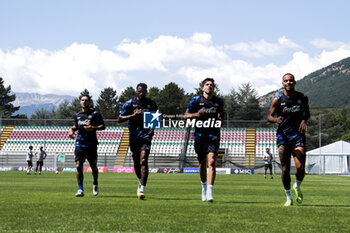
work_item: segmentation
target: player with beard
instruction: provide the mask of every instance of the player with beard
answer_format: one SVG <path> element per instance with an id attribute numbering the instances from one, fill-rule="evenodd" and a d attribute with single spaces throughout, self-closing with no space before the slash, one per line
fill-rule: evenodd
<path id="1" fill-rule="evenodd" d="M 135 171 L 139 184 L 137 190 L 137 195 L 139 199 L 145 199 L 145 189 L 147 182 L 149 170 L 148 167 L 148 161 L 151 145 L 152 138 L 154 133 L 154 129 L 144 129 L 143 124 L 143 112 L 152 112 L 157 110 L 158 108 L 155 102 L 150 99 L 146 98 L 147 92 L 147 85 L 144 83 L 139 83 L 136 88 L 136 96 L 126 102 L 121 109 L 120 114 L 118 118 L 118 122 L 123 122 L 128 121 L 130 150 L 132 151 L 132 155 L 134 163 L 134 167 Z"/>
<path id="2" fill-rule="evenodd" d="M 96 130 L 105 130 L 105 124 L 102 117 L 100 113 L 94 110 L 90 109 L 91 97 L 87 95 L 83 95 L 80 100 L 82 111 L 74 116 L 74 124 L 72 128 L 70 128 L 68 134 L 71 139 L 76 139 L 75 144 L 75 157 L 76 167 L 77 171 L 76 176 L 79 188 L 77 194 L 76 192 L 76 197 L 84 197 L 83 179 L 84 180 L 83 170 L 85 160 L 87 159 L 90 165 L 92 171 L 93 179 L 93 195 L 97 196 L 99 192 L 98 184 L 97 151 L 98 139 L 97 141 Z M 75 131 L 79 131 L 76 136 Z"/>
<path id="3" fill-rule="evenodd" d="M 293 74 L 287 73 L 282 78 L 282 84 L 284 88 L 283 92 L 273 99 L 272 104 L 269 110 L 267 120 L 273 123 L 278 123 L 277 136 L 277 141 L 278 151 L 282 167 L 282 180 L 287 198 L 285 206 L 293 205 L 293 197 L 291 193 L 291 179 L 290 175 L 291 155 L 293 156 L 296 168 L 296 181 L 293 186 L 296 196 L 296 201 L 301 204 L 303 201 L 303 196 L 300 187 L 305 175 L 305 162 L 306 158 L 305 143 L 305 132 L 307 129 L 307 121 L 310 117 L 308 99 L 305 94 L 295 91 L 295 86 L 296 82 Z"/>
<path id="4" fill-rule="evenodd" d="M 199 166 L 199 171 L 202 184 L 202 201 L 213 202 L 213 190 L 216 174 L 216 160 L 220 143 L 220 127 L 213 126 L 208 128 L 200 127 L 196 127 L 194 135 L 195 145 L 194 143 L 195 150 L 198 156 Z M 203 122 L 209 119 L 217 121 L 223 121 L 223 100 L 213 94 L 215 86 L 213 78 L 206 78 L 201 83 L 202 95 L 193 97 L 184 115 L 184 119 L 195 119 Z M 207 165 L 208 163 L 209 170 L 207 174 Z"/>

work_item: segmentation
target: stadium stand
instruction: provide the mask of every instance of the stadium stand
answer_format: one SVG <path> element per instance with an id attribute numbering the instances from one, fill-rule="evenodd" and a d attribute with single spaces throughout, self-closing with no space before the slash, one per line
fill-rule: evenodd
<path id="1" fill-rule="evenodd" d="M 129 150 L 129 129 L 126 127 L 123 132 L 122 135 L 116 156 L 115 163 L 114 167 L 120 167 L 124 166 L 125 160 L 128 154 Z"/>
<path id="2" fill-rule="evenodd" d="M 186 129 L 182 128 L 163 128 L 155 130 L 154 136 L 152 141 L 151 154 L 162 155 L 177 156 L 181 153 L 184 146 L 185 142 Z"/>
<path id="3" fill-rule="evenodd" d="M 270 148 L 271 153 L 277 155 L 276 134 L 276 130 L 273 128 L 257 128 L 256 131 L 256 157 L 263 157 L 266 148 Z"/>
<path id="4" fill-rule="evenodd" d="M 252 128 L 250 128 L 246 130 L 247 135 L 246 136 L 246 154 L 245 167 L 248 168 L 253 167 L 255 166 L 255 162 L 256 148 L 255 149 L 256 141 L 256 129 Z"/>
<path id="5" fill-rule="evenodd" d="M 220 148 L 227 149 L 227 155 L 232 156 L 244 157 L 245 155 L 246 133 L 246 128 L 222 128 L 220 138 L 221 136 L 220 147 Z M 194 140 L 193 136 L 194 132 L 194 129 L 192 129 L 191 132 L 188 145 L 187 152 L 187 156 L 196 156 L 194 148 Z"/>
<path id="6" fill-rule="evenodd" d="M 67 154 L 67 164 L 74 167 L 74 158 L 73 154 L 75 148 L 74 141 L 68 137 L 68 132 L 69 126 L 14 126 L 1 150 L 1 155 L 8 155 L 5 162 L 9 165 L 14 166 L 24 165 L 25 161 L 25 156 L 30 145 L 32 145 L 36 152 L 40 146 L 44 146 L 44 150 L 49 154 L 57 155 L 59 153 L 63 153 Z M 122 127 L 107 127 L 106 130 L 97 132 L 97 136 L 99 140 L 98 154 L 99 153 L 113 158 L 106 158 L 98 162 L 100 166 L 105 166 L 109 160 L 114 161 L 116 154 L 124 128 Z M 52 160 L 55 160 L 54 156 L 52 156 Z M 6 127 L 2 136 L 5 134 Z"/>
<path id="7" fill-rule="evenodd" d="M 11 133 L 13 129 L 13 127 L 3 127 L 2 132 L 1 130 L 0 145 L 0 150 L 3 149 L 3 148 Z"/>
<path id="8" fill-rule="evenodd" d="M 0 165 L 8 164 L 12 166 L 25 165 L 25 158 L 29 145 L 33 146 L 35 152 L 40 146 L 44 146 L 45 151 L 50 154 L 54 161 L 54 155 L 60 153 L 65 153 L 67 158 L 67 163 L 74 168 L 74 141 L 68 137 L 68 133 L 69 126 L 19 126 L 9 127 L 1 126 Z M 221 137 L 220 148 L 225 151 L 225 161 L 237 161 L 230 164 L 226 163 L 225 166 L 237 166 L 247 167 L 246 162 L 251 167 L 257 166 L 262 162 L 261 158 L 265 152 L 266 146 L 270 148 L 273 154 L 277 155 L 275 129 L 269 128 L 253 128 L 254 134 L 248 133 L 250 129 L 246 128 L 222 128 L 221 133 Z M 181 160 L 185 161 L 185 166 L 197 166 L 196 154 L 194 148 L 194 141 L 193 137 L 194 129 L 190 131 L 188 143 L 186 148 L 186 136 L 187 130 L 183 128 L 162 128 L 156 130 L 153 138 L 149 163 L 154 166 L 159 166 L 178 167 Z M 127 127 L 107 127 L 106 130 L 97 132 L 99 143 L 98 151 L 99 155 L 98 165 L 112 168 L 115 166 L 132 166 L 132 161 L 131 154 L 128 142 L 128 131 Z M 183 153 L 185 149 L 187 153 Z"/>
<path id="9" fill-rule="evenodd" d="M 46 152 L 74 152 L 74 141 L 68 137 L 68 131 L 69 127 L 65 126 L 61 127 L 54 127 L 32 126 L 15 126 L 12 131 L 7 140 L 2 150 L 11 152 L 16 151 L 21 151 L 25 152 L 28 148 L 29 145 L 33 145 L 34 148 L 38 147 L 42 144 L 45 148 Z M 99 140 L 99 152 L 113 152 L 117 150 L 121 137 L 124 128 L 116 127 L 107 127 L 106 130 L 97 132 L 97 136 Z"/>

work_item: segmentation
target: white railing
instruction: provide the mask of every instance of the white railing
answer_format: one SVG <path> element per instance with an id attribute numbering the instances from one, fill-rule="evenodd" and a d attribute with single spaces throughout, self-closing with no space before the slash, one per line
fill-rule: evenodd
<path id="1" fill-rule="evenodd" d="M 307 174 L 318 174 L 322 175 L 329 174 L 343 174 L 345 175 L 350 173 L 350 153 L 329 153 L 315 154 L 311 154 L 307 153 L 306 170 Z"/>

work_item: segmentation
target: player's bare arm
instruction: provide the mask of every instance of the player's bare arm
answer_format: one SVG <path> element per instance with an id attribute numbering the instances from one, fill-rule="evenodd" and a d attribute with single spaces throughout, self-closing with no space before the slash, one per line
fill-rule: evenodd
<path id="1" fill-rule="evenodd" d="M 87 132 L 91 132 L 97 130 L 103 130 L 105 129 L 105 125 L 103 123 L 102 125 L 94 126 L 90 125 L 84 126 L 84 127 Z"/>
<path id="2" fill-rule="evenodd" d="M 276 113 L 276 109 L 278 105 L 278 100 L 279 99 L 275 98 L 274 99 L 268 113 L 267 120 L 269 122 L 274 123 L 278 123 L 278 124 L 282 123 L 282 122 L 284 118 L 282 116 L 276 117 L 274 117 L 275 113 Z"/>
<path id="3" fill-rule="evenodd" d="M 77 131 L 77 128 L 74 126 L 70 128 L 68 132 L 68 136 L 72 139 L 76 138 L 75 137 L 75 136 L 74 132 Z"/>
<path id="4" fill-rule="evenodd" d="M 299 132 L 301 133 L 305 133 L 307 130 L 307 121 L 310 117 L 310 115 L 308 103 L 308 99 L 306 95 L 304 95 L 305 97 L 305 104 L 304 102 L 305 107 L 304 116 L 303 115 L 304 119 L 301 122 L 300 126 L 299 127 Z"/>
<path id="5" fill-rule="evenodd" d="M 194 113 L 191 113 L 187 111 L 186 111 L 184 115 L 184 119 L 188 119 L 197 118 L 203 117 L 206 113 L 206 112 L 204 108 L 200 109 L 198 112 Z"/>
<path id="6" fill-rule="evenodd" d="M 130 119 L 131 118 L 135 117 L 135 116 L 140 114 L 142 113 L 142 109 L 138 109 L 138 110 L 134 112 L 134 113 L 130 115 L 124 116 L 120 114 L 117 120 L 119 124 L 120 123 L 124 122 Z"/>
<path id="7" fill-rule="evenodd" d="M 219 114 L 217 115 L 219 120 L 223 122 L 224 118 L 223 120 L 223 115 L 221 113 L 217 113 Z"/>

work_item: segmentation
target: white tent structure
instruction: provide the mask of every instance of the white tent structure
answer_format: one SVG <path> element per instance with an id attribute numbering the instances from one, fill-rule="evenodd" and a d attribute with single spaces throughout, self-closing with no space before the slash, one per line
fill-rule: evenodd
<path id="1" fill-rule="evenodd" d="M 333 143 L 307 152 L 306 171 L 310 174 L 345 174 L 350 172 L 349 167 L 350 169 L 350 143 L 343 141 L 339 141 L 334 143 Z"/>

